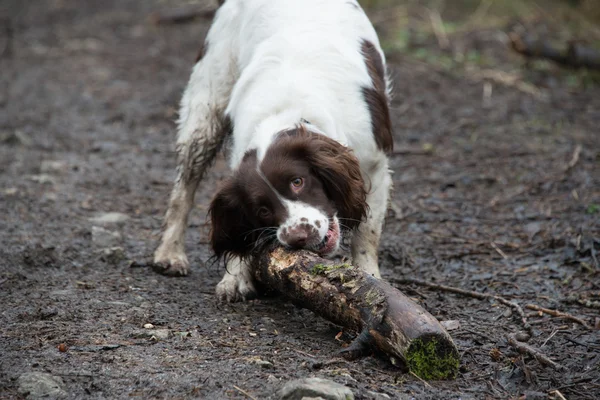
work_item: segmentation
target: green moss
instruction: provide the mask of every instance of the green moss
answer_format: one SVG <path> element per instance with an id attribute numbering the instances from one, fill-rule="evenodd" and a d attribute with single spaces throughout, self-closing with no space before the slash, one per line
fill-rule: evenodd
<path id="1" fill-rule="evenodd" d="M 416 375 L 425 380 L 454 379 L 457 375 L 460 362 L 458 353 L 454 347 L 448 347 L 440 345 L 435 337 L 414 340 L 406 353 L 406 359 L 409 369 Z"/>
<path id="2" fill-rule="evenodd" d="M 345 264 L 337 265 L 332 265 L 316 264 L 312 267 L 310 271 L 311 275 L 324 275 L 332 271 L 351 268 L 351 265 L 344 263 Z"/>

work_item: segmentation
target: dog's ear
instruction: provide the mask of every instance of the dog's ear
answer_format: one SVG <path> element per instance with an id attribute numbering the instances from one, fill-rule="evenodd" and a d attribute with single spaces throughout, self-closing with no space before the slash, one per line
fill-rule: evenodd
<path id="1" fill-rule="evenodd" d="M 342 219 L 345 226 L 355 228 L 366 217 L 368 210 L 366 199 L 367 194 L 357 158 L 350 149 L 327 137 L 319 135 L 319 137 L 312 137 L 311 145 L 312 150 L 308 152 L 308 158 L 313 171 L 321 180 L 329 198 L 335 203 L 338 213 L 338 217 Z"/>
<path id="2" fill-rule="evenodd" d="M 252 241 L 251 233 L 252 229 L 251 223 L 246 214 L 243 203 L 241 190 L 238 186 L 233 178 L 229 178 L 218 191 L 212 201 L 209 210 L 209 214 L 211 222 L 210 240 L 212 248 L 217 258 L 232 256 L 237 256 L 242 257 L 247 256 L 251 247 Z"/>

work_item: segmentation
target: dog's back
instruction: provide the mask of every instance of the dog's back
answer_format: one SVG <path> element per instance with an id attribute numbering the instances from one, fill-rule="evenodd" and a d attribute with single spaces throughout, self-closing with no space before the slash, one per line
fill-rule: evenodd
<path id="1" fill-rule="evenodd" d="M 359 159 L 366 159 L 376 152 L 377 143 L 372 136 L 364 134 L 371 131 L 371 117 L 360 92 L 362 88 L 374 86 L 366 63 L 363 48 L 367 42 L 378 54 L 382 65 L 386 65 L 376 34 L 370 22 L 355 0 L 228 0 L 218 12 L 234 15 L 235 21 L 226 26 L 227 32 L 219 33 L 234 37 L 229 56 L 235 59 L 238 75 L 226 112 L 234 122 L 236 135 L 230 164 L 234 169 L 247 149 L 256 147 L 261 154 L 261 147 L 270 142 L 270 136 L 302 118 L 311 122 L 329 137 L 354 149 Z"/>

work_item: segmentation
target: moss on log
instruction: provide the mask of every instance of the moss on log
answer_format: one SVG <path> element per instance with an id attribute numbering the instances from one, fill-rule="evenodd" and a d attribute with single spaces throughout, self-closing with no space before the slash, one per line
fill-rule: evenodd
<path id="1" fill-rule="evenodd" d="M 434 317 L 398 290 L 386 282 L 368 275 L 358 268 L 348 264 L 337 264 L 306 251 L 291 252 L 279 248 L 261 255 L 255 266 L 255 278 L 269 288 L 278 291 L 295 304 L 306 308 L 335 323 L 358 333 L 358 337 L 348 348 L 341 350 L 346 357 L 355 358 L 376 349 L 387 355 L 393 364 L 401 363 L 411 371 L 423 379 L 450 379 L 456 376 L 460 363 L 458 351 L 450 336 Z"/>

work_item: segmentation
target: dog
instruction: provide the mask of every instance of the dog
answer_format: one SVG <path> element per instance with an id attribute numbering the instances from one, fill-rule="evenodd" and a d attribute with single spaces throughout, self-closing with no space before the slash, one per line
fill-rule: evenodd
<path id="1" fill-rule="evenodd" d="M 311 250 L 325 257 L 337 254 L 342 238 L 351 236 L 352 263 L 379 278 L 378 247 L 392 183 L 387 156 L 394 146 L 389 110 L 390 90 L 384 55 L 374 28 L 356 0 L 227 0 L 217 11 L 205 41 L 203 53 L 195 65 L 181 101 L 176 150 L 178 157 L 177 175 L 166 212 L 163 235 L 154 257 L 154 264 L 165 275 L 186 275 L 190 267 L 183 244 L 188 215 L 193 205 L 195 192 L 204 174 L 221 148 L 225 148 L 232 173 L 218 189 L 210 206 L 210 242 L 216 257 L 226 260 L 227 272 L 216 288 L 217 297 L 224 301 L 240 301 L 253 297 L 256 291 L 250 268 L 250 258 L 265 242 L 276 242 L 289 248 Z"/>

